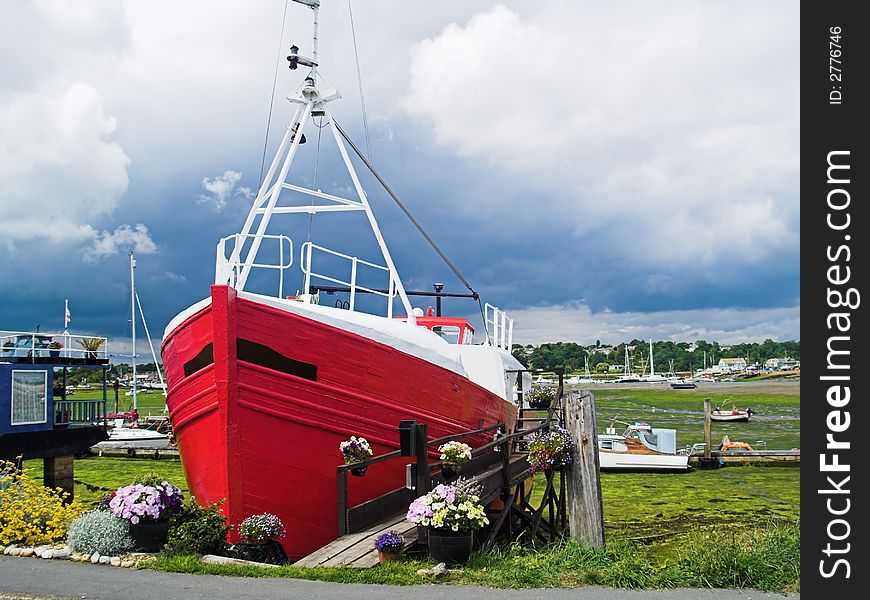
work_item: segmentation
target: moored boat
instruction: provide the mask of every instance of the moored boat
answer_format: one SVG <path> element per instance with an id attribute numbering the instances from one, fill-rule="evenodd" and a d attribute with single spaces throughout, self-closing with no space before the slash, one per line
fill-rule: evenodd
<path id="1" fill-rule="evenodd" d="M 613 420 L 604 435 L 598 435 L 599 465 L 601 470 L 642 471 L 684 471 L 688 469 L 688 454 L 676 452 L 676 431 L 672 429 L 653 428 L 648 424 L 641 422 L 632 424 L 622 423 L 626 428 L 619 434 L 613 425 L 620 421 Z"/>
<path id="2" fill-rule="evenodd" d="M 754 413 L 754 411 L 750 408 L 740 409 L 735 407 L 732 402 L 730 408 L 722 408 L 718 406 L 711 411 L 711 419 L 717 421 L 748 422 Z"/>
<path id="3" fill-rule="evenodd" d="M 352 435 L 366 437 L 376 455 L 399 449 L 397 425 L 408 418 L 428 424 L 430 438 L 466 432 L 497 423 L 512 431 L 517 420 L 516 387 L 528 391 L 531 380 L 511 353 L 512 319 L 488 303 L 483 308 L 485 333 L 480 343 L 474 343 L 474 329 L 466 319 L 429 314 L 413 308 L 348 153 L 349 145 L 380 181 L 379 176 L 334 120 L 327 104 L 340 96 L 319 77 L 316 50 L 317 0 L 297 0 L 315 11 L 315 54 L 309 59 L 291 47 L 290 67 L 309 66 L 306 78 L 287 98 L 298 107 L 240 232 L 218 242 L 215 282 L 209 296 L 178 314 L 166 328 L 162 351 L 168 386 L 167 402 L 173 432 L 185 466 L 189 488 L 201 504 L 227 499 L 222 508 L 232 524 L 256 513 L 270 512 L 280 517 L 288 532 L 281 542 L 290 559 L 301 557 L 333 540 L 337 534 L 336 466 L 342 462 L 338 444 Z M 360 258 L 349 251 L 304 241 L 299 257 L 300 292 L 290 297 L 283 290 L 293 264 L 293 239 L 287 235 L 266 233 L 273 216 L 298 214 L 308 221 L 314 214 L 362 211 L 361 232 L 340 231 L 338 242 L 346 246 L 368 230 L 377 246 L 376 258 Z M 306 125 L 332 134 L 354 193 L 348 194 L 338 182 L 333 194 L 290 181 L 291 167 L 305 140 Z M 349 505 L 355 505 L 404 486 L 406 458 L 378 464 L 349 483 Z M 252 291 L 265 280 L 251 274 L 262 266 L 277 274 L 277 292 Z M 322 283 L 333 284 L 334 305 L 321 304 Z M 464 440 L 475 447 L 492 440 L 482 435 Z M 273 245 L 263 257 L 263 244 Z M 461 277 L 475 300 L 477 295 Z"/>

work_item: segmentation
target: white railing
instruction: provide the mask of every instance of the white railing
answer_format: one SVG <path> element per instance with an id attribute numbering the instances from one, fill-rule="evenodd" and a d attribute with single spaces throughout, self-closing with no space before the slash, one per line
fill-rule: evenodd
<path id="1" fill-rule="evenodd" d="M 277 296 L 283 299 L 284 272 L 292 266 L 293 260 L 293 244 L 292 239 L 284 235 L 277 235 L 235 234 L 221 239 L 217 244 L 215 281 L 217 285 L 226 284 L 235 287 L 243 270 L 248 266 L 251 268 L 270 269 L 278 270 L 278 285 Z M 278 245 L 278 264 L 261 263 L 251 262 L 249 266 L 241 257 L 244 245 L 249 238 L 253 240 L 255 238 L 276 240 Z M 227 257 L 227 243 L 232 240 L 231 254 Z M 285 240 L 287 244 L 287 252 L 285 257 L 284 244 Z"/>
<path id="2" fill-rule="evenodd" d="M 0 361 L 5 359 L 38 358 L 53 358 L 103 360 L 108 359 L 108 343 L 107 338 L 103 337 L 63 333 L 24 332 L 17 331 L 0 331 Z"/>
<path id="3" fill-rule="evenodd" d="M 300 259 L 301 268 L 305 276 L 303 288 L 307 294 L 310 289 L 312 277 L 313 278 L 349 287 L 349 310 L 353 311 L 355 307 L 356 295 L 358 291 L 372 294 L 387 298 L 387 318 L 393 318 L 393 300 L 397 294 L 394 280 L 389 275 L 391 271 L 388 267 L 369 262 L 350 255 L 343 254 L 315 244 L 311 242 L 307 242 L 301 245 Z M 346 260 L 350 262 L 350 274 L 348 280 L 343 280 L 312 271 L 312 257 L 315 250 Z M 358 278 L 360 267 L 366 267 L 386 273 L 389 280 L 388 292 L 363 286 L 358 283 Z"/>
<path id="4" fill-rule="evenodd" d="M 489 344 L 510 352 L 512 347 L 513 323 L 513 319 L 509 318 L 505 312 L 487 303 L 485 305 L 485 326 L 487 337 L 487 341 Z"/>

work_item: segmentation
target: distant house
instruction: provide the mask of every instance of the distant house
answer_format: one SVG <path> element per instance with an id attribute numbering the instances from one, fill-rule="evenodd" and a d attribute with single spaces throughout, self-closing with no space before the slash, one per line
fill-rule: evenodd
<path id="1" fill-rule="evenodd" d="M 747 363 L 745 359 L 741 358 L 721 358 L 718 363 L 718 367 L 729 372 L 742 371 L 747 368 Z"/>
<path id="2" fill-rule="evenodd" d="M 614 351 L 613 350 L 613 346 L 600 346 L 602 347 L 595 348 L 591 348 L 590 353 L 594 353 L 609 354 Z"/>

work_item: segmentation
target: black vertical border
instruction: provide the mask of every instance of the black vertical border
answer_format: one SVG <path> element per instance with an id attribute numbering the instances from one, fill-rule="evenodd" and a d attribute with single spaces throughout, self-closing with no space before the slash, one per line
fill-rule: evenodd
<path id="1" fill-rule="evenodd" d="M 870 76 L 867 50 L 870 22 L 858 16 L 863 3 L 818 0 L 801 4 L 801 285 L 802 307 L 801 330 L 801 450 L 801 594 L 808 598 L 835 598 L 868 589 L 870 550 L 866 522 L 868 479 L 866 463 L 869 451 L 867 419 L 868 389 L 870 385 L 870 353 L 862 350 L 870 347 L 866 314 L 870 300 L 866 240 L 870 227 L 867 215 L 868 143 L 870 112 L 866 81 Z M 821 472 L 820 455 L 834 452 L 826 449 L 829 412 L 836 409 L 828 404 L 826 394 L 832 382 L 819 379 L 832 373 L 828 368 L 828 337 L 834 335 L 849 335 L 849 370 L 837 374 L 848 373 L 851 399 L 841 410 L 849 412 L 850 425 L 847 431 L 835 434 L 837 440 L 851 442 L 851 449 L 839 452 L 839 462 L 850 464 L 848 494 L 836 495 L 818 493 L 833 486 L 826 480 L 829 475 L 839 484 L 843 474 Z M 851 225 L 848 231 L 833 231 L 828 225 L 828 192 L 839 186 L 827 183 L 828 152 L 848 150 Z M 862 293 L 861 304 L 855 309 L 829 307 L 827 299 L 828 268 L 834 264 L 828 257 L 829 247 L 834 251 L 842 244 L 850 246 L 851 260 L 836 262 L 851 267 L 851 281 L 839 288 L 855 287 Z M 831 27 L 841 27 L 842 66 L 842 81 L 831 80 Z M 850 312 L 850 333 L 829 330 L 827 319 L 831 312 Z M 827 525 L 837 517 L 849 522 L 849 537 L 841 541 L 830 540 Z M 850 564 L 849 578 L 842 563 L 830 578 L 822 576 L 822 568 L 830 572 L 837 558 L 844 558 Z M 843 509 L 846 497 L 851 502 L 849 512 L 839 517 L 830 513 L 826 502 L 831 497 L 834 509 Z M 825 555 L 828 542 L 834 548 L 849 549 L 848 553 Z M 842 104 L 833 104 L 829 94 L 835 90 L 842 92 Z M 840 523 L 833 525 L 832 533 L 840 537 L 847 529 Z"/>

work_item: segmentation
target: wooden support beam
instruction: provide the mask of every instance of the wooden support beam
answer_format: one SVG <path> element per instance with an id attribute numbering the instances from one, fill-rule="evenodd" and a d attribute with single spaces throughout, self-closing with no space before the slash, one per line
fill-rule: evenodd
<path id="1" fill-rule="evenodd" d="M 604 547 L 605 543 L 602 494 L 601 493 L 594 396 L 587 390 L 569 393 L 565 401 L 565 426 L 573 438 L 574 444 L 573 462 L 565 468 L 564 474 L 567 479 L 568 515 L 569 528 L 572 539 L 590 547 Z"/>

